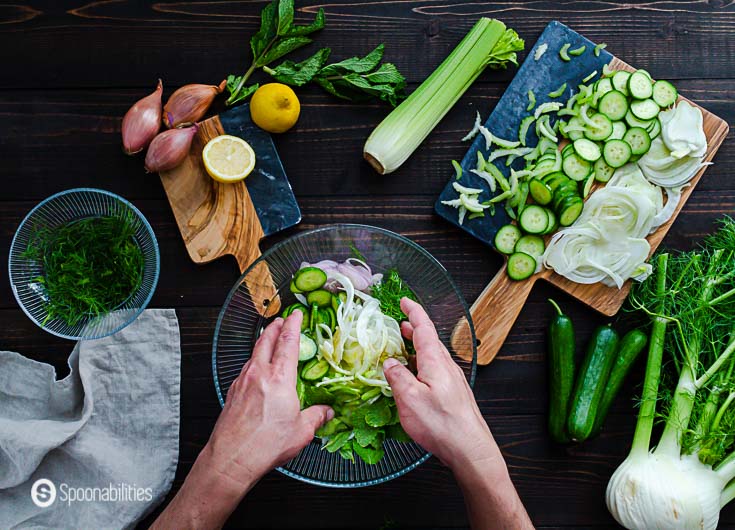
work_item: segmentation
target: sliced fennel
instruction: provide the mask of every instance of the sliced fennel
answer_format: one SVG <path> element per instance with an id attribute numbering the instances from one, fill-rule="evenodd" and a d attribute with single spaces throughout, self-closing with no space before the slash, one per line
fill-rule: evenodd
<path id="1" fill-rule="evenodd" d="M 718 232 L 708 238 L 701 249 L 676 255 L 661 254 L 654 260 L 655 272 L 644 282 L 633 287 L 630 301 L 632 308 L 651 319 L 651 336 L 640 410 L 630 453 L 612 476 L 607 486 L 606 501 L 609 511 L 619 523 L 629 529 L 649 528 L 714 530 L 717 526 L 720 509 L 735 497 L 735 456 L 734 445 L 735 407 L 735 303 L 735 221 L 727 218 Z M 658 446 L 651 447 L 652 430 L 657 414 L 667 418 Z M 659 388 L 663 369 L 674 370 L 678 382 L 668 388 Z M 665 362 L 664 351 L 675 362 Z"/>
<path id="2" fill-rule="evenodd" d="M 381 174 L 391 173 L 403 164 L 486 67 L 495 68 L 505 68 L 510 63 L 517 64 L 516 52 L 523 49 L 524 43 L 512 29 L 507 29 L 501 21 L 482 17 L 447 58 L 414 92 L 382 121 L 366 141 L 364 148 L 364 158 Z"/>

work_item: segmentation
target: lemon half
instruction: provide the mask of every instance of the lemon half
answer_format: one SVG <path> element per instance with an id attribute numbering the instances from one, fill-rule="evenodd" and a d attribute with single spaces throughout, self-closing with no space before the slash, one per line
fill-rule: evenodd
<path id="1" fill-rule="evenodd" d="M 205 169 L 212 178 L 222 183 L 233 183 L 245 179 L 254 169 L 256 159 L 255 154 L 251 146 L 241 138 L 229 135 L 220 135 L 209 141 L 204 147 L 202 156 Z"/>

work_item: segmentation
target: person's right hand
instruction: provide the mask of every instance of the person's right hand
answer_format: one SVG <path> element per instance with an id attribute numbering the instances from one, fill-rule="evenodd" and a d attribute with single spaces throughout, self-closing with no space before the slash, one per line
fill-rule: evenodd
<path id="1" fill-rule="evenodd" d="M 479 409 L 462 370 L 452 359 L 450 354 L 440 340 L 433 324 L 421 305 L 404 297 L 401 301 L 401 308 L 408 317 L 408 321 L 401 324 L 403 335 L 412 341 L 416 350 L 417 372 L 416 377 L 395 359 L 387 359 L 383 366 L 385 375 L 392 388 L 403 428 L 415 441 L 451 468 L 469 462 L 499 457 L 499 450 Z"/>

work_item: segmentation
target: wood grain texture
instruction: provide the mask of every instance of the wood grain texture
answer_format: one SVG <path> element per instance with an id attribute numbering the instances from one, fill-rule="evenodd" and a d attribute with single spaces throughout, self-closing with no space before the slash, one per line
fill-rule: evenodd
<path id="1" fill-rule="evenodd" d="M 180 322 L 182 353 L 180 459 L 170 499 L 177 491 L 209 435 L 220 410 L 214 390 L 211 370 L 212 336 L 221 305 L 240 272 L 235 260 L 227 257 L 199 266 L 190 260 L 158 176 L 145 174 L 141 157 L 126 157 L 120 150 L 120 118 L 134 101 L 150 92 L 157 77 L 163 76 L 166 96 L 183 83 L 217 81 L 248 66 L 248 37 L 257 30 L 264 1 L 164 2 L 19 0 L 16 6 L 0 6 L 0 43 L 7 52 L 0 75 L 0 160 L 0 262 L 6 263 L 11 238 L 22 217 L 39 201 L 56 192 L 78 186 L 102 187 L 132 200 L 152 224 L 161 248 L 161 277 L 150 307 L 175 307 Z M 680 92 L 732 123 L 735 118 L 735 78 L 733 74 L 735 5 L 724 1 L 580 2 L 535 1 L 495 3 L 394 0 L 325 2 L 297 0 L 297 19 L 307 22 L 318 4 L 327 10 L 327 27 L 310 46 L 293 54 L 297 60 L 329 45 L 336 60 L 363 53 L 385 41 L 387 58 L 408 75 L 410 92 L 445 56 L 482 13 L 499 17 L 532 43 L 551 18 L 556 18 L 659 77 L 673 80 Z M 515 70 L 483 74 L 398 173 L 381 179 L 360 157 L 365 138 L 390 110 L 385 104 L 351 104 L 331 97 L 313 85 L 296 90 L 303 106 L 298 126 L 274 140 L 304 215 L 303 224 L 262 240 L 262 251 L 299 231 L 340 222 L 366 223 L 393 230 L 421 244 L 445 266 L 468 302 L 475 299 L 503 264 L 502 257 L 433 214 L 433 202 L 453 172 L 447 160 L 462 158 L 468 144 L 460 142 L 479 110 L 484 117 L 492 110 Z M 579 351 L 596 326 L 610 321 L 546 282 L 537 282 L 493 364 L 479 368 L 474 389 L 478 404 L 505 456 L 514 482 L 537 527 L 569 530 L 618 528 L 603 505 L 605 481 L 629 448 L 643 366 L 637 366 L 625 384 L 603 436 L 579 446 L 557 447 L 549 442 L 545 429 L 546 398 L 545 328 L 552 313 L 546 299 L 553 296 L 574 321 Z M 382 486 L 354 491 L 337 491 L 303 484 L 274 472 L 264 477 L 229 520 L 226 528 L 263 528 L 456 529 L 468 526 L 460 493 L 450 472 L 434 458 L 410 473 Z M 735 212 L 735 143 L 727 141 L 662 243 L 669 249 L 689 249 L 715 228 L 718 217 Z M 40 331 L 18 308 L 10 292 L 6 267 L 0 271 L 0 346 L 54 366 L 60 378 L 68 372 L 66 361 L 73 344 Z M 735 528 L 735 506 L 722 511 L 720 529 Z M 161 508 L 140 524 L 145 529 Z M 224 108 L 218 99 L 213 115 Z M 616 317 L 616 328 L 627 325 Z"/>
<path id="2" fill-rule="evenodd" d="M 264 233 L 244 181 L 228 184 L 218 182 L 209 177 L 203 164 L 201 153 L 208 141 L 225 133 L 218 117 L 214 116 L 200 123 L 189 154 L 182 164 L 172 170 L 161 172 L 160 177 L 190 258 L 196 263 L 207 263 L 226 254 L 234 255 L 241 271 L 245 271 L 261 254 L 259 245 Z M 278 310 L 279 305 L 275 286 L 267 266 L 263 263 L 247 275 L 244 280 L 257 310 L 262 313 L 269 307 L 269 311 Z M 269 306 L 271 300 L 277 302 Z"/>
<path id="3" fill-rule="evenodd" d="M 632 280 L 628 280 L 621 289 L 606 286 L 602 283 L 584 284 L 573 282 L 557 274 L 552 269 L 545 269 L 522 282 L 514 282 L 508 278 L 506 272 L 501 269 L 493 280 L 474 302 L 470 309 L 477 341 L 477 363 L 484 366 L 492 361 L 500 349 L 535 282 L 542 279 L 561 289 L 581 302 L 606 316 L 613 316 L 619 311 L 629 292 Z M 685 98 L 679 96 L 679 101 L 687 101 L 700 108 L 703 115 L 703 127 L 707 142 L 707 151 L 704 157 L 704 162 L 711 162 L 729 132 L 729 126 L 723 119 Z M 675 212 L 668 221 L 660 226 L 647 238 L 651 248 L 649 256 L 653 254 L 669 230 L 702 177 L 707 167 L 705 166 L 697 172 L 683 191 Z M 469 327 L 465 320 L 458 324 L 452 340 L 463 341 L 456 344 L 466 343 L 469 338 Z M 618 58 L 614 58 L 609 65 L 613 70 L 636 70 Z"/>

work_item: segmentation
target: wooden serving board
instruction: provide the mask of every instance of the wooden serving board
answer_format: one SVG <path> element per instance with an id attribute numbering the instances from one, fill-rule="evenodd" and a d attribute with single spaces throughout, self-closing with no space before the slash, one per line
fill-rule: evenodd
<path id="1" fill-rule="evenodd" d="M 242 273 L 261 255 L 259 244 L 263 237 L 298 223 L 301 215 L 270 136 L 253 125 L 249 117 L 249 110 L 245 104 L 220 116 L 215 116 L 200 123 L 189 154 L 182 164 L 172 170 L 159 173 L 160 177 L 190 258 L 197 263 L 203 264 L 228 254 L 234 256 Z M 203 148 L 209 140 L 224 133 L 242 137 L 251 145 L 256 153 L 256 167 L 244 181 L 230 184 L 220 183 L 210 178 L 204 167 L 201 155 Z M 266 264 L 251 271 L 244 280 L 255 305 L 262 314 L 267 305 L 270 311 L 277 311 L 276 289 Z"/>
<path id="2" fill-rule="evenodd" d="M 600 283 L 588 285 L 570 281 L 547 268 L 524 281 L 514 281 L 509 278 L 503 266 L 471 306 L 471 315 L 478 343 L 477 363 L 484 366 L 493 360 L 504 342 L 533 287 L 537 280 L 546 280 L 597 311 L 607 316 L 613 316 L 619 311 L 629 292 L 632 280 L 627 281 L 621 289 L 608 287 Z M 710 163 L 729 132 L 729 126 L 725 121 L 692 102 L 680 96 L 679 100 L 685 100 L 701 109 L 703 116 L 703 126 L 708 145 L 705 161 Z M 683 191 L 678 205 L 672 217 L 647 238 L 651 247 L 651 255 L 656 250 L 706 170 L 706 165 L 695 176 Z M 464 320 L 455 329 L 453 341 L 468 340 L 469 327 Z M 618 70 L 623 69 L 631 71 L 636 69 L 614 56 L 609 67 Z"/>

